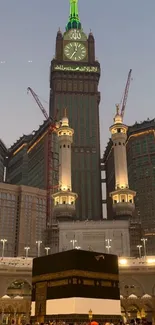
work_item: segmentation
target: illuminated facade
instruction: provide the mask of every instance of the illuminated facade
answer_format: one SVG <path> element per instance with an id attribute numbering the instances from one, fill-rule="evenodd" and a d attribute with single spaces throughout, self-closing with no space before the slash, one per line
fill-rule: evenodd
<path id="1" fill-rule="evenodd" d="M 147 253 L 151 255 L 155 254 L 155 120 L 149 120 L 149 119 L 141 123 L 136 123 L 128 128 L 126 145 L 127 153 L 127 163 L 128 171 L 129 187 L 136 191 L 135 204 L 135 214 L 133 217 L 133 228 L 135 232 L 135 235 L 131 244 L 133 246 L 134 250 L 138 255 L 137 245 L 142 244 L 140 240 L 144 235 L 147 239 Z M 110 140 L 104 153 L 103 162 L 105 166 L 106 176 L 107 200 L 107 209 L 108 219 L 110 219 L 112 215 L 112 201 L 109 195 L 113 190 L 115 185 L 114 168 L 114 150 L 111 139 Z"/>
<path id="2" fill-rule="evenodd" d="M 114 151 L 114 157 L 115 179 L 115 190 L 109 194 L 112 198 L 113 204 L 113 209 L 116 216 L 130 217 L 132 216 L 135 209 L 134 201 L 134 197 L 136 194 L 135 192 L 129 189 L 128 178 L 127 164 L 126 151 L 126 147 L 127 131 L 128 127 L 124 124 L 123 123 L 123 119 L 120 113 L 119 112 L 119 106 L 117 106 L 116 109 L 116 114 L 114 118 L 114 123 L 110 128 Z"/>
<path id="3" fill-rule="evenodd" d="M 59 151 L 59 183 L 58 190 L 54 195 L 53 193 L 54 204 L 54 208 L 53 212 L 56 217 L 60 221 L 67 218 L 75 217 L 76 215 L 75 202 L 77 198 L 77 194 L 72 192 L 72 188 L 71 167 L 71 146 L 73 142 L 73 137 L 74 131 L 69 125 L 69 121 L 66 115 L 65 117 L 63 117 L 57 130 L 57 135 Z"/>
<path id="4" fill-rule="evenodd" d="M 100 169 L 100 143 L 99 120 L 99 112 L 100 94 L 98 90 L 98 86 L 100 77 L 100 64 L 95 58 L 95 41 L 91 32 L 88 37 L 83 31 L 78 13 L 78 3 L 74 3 L 70 3 L 70 16 L 66 27 L 66 31 L 62 34 L 59 29 L 56 39 L 56 46 L 55 57 L 51 62 L 50 85 L 50 116 L 55 116 L 57 108 L 59 120 L 63 115 L 64 107 L 67 107 L 67 114 L 71 125 L 74 130 L 74 142 L 72 146 L 72 182 L 73 192 L 78 193 L 78 199 L 76 205 L 77 218 L 81 220 L 90 219 L 97 220 L 102 218 L 101 174 Z M 76 4 L 76 8 L 73 6 Z"/>
<path id="5" fill-rule="evenodd" d="M 14 185 L 4 183 L 0 183 L 0 237 L 1 243 L 0 252 L 1 256 L 25 256 L 26 252 L 24 247 L 30 247 L 28 252 L 29 256 L 37 256 L 37 248 L 36 241 L 41 240 L 43 235 L 43 232 L 46 226 L 46 191 L 26 186 Z M 2 240 L 5 239 L 5 246 L 3 251 L 3 245 Z"/>
<path id="6" fill-rule="evenodd" d="M 46 121 L 37 131 L 33 131 L 30 135 L 25 135 L 21 138 L 13 145 L 9 148 L 8 153 L 8 159 L 7 174 L 6 181 L 11 184 L 25 185 L 35 187 L 42 189 L 47 189 L 47 180 L 48 152 L 48 135 L 49 121 Z M 51 147 L 51 153 L 53 157 L 53 166 L 51 166 L 50 171 L 51 187 L 58 184 L 58 175 L 55 171 L 58 167 L 58 151 L 56 141 L 54 141 L 54 135 L 52 135 Z"/>
<path id="7" fill-rule="evenodd" d="M 20 139 L 15 142 L 8 150 L 7 168 L 6 173 L 6 179 L 7 183 L 13 184 L 24 185 L 28 185 L 28 161 L 27 150 L 29 142 L 32 138 L 32 135 L 23 135 Z"/>

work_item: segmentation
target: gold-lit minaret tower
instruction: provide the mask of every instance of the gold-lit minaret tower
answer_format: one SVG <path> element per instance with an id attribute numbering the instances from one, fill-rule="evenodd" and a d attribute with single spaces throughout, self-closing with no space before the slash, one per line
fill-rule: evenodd
<path id="1" fill-rule="evenodd" d="M 54 194 L 53 193 L 54 205 L 54 211 L 53 211 L 56 218 L 60 221 L 69 220 L 75 217 L 76 212 L 75 207 L 75 202 L 78 196 L 77 194 L 72 192 L 71 166 L 71 146 L 73 141 L 73 137 L 74 131 L 69 125 L 69 121 L 66 115 L 66 109 L 65 111 L 65 115 L 62 119 L 58 128 L 56 132 L 57 132 L 59 151 L 59 183 L 58 192 Z"/>
<path id="2" fill-rule="evenodd" d="M 113 142 L 114 154 L 115 176 L 115 191 L 111 192 L 110 195 L 113 201 L 113 209 L 116 216 L 131 217 L 135 209 L 134 201 L 134 197 L 136 194 L 136 192 L 129 189 L 127 165 L 126 148 L 127 132 L 128 128 L 123 122 L 123 117 L 119 111 L 119 105 L 116 105 L 116 114 L 114 118 L 114 124 L 110 127 L 111 137 Z"/>

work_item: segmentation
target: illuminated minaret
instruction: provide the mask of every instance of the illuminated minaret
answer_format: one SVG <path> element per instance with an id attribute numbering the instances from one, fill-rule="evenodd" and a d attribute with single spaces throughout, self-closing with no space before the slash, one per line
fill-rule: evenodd
<path id="1" fill-rule="evenodd" d="M 123 120 L 122 116 L 119 112 L 119 107 L 117 104 L 116 109 L 116 114 L 114 118 L 114 123 L 110 128 L 112 141 L 113 141 L 114 154 L 115 176 L 115 191 L 111 192 L 110 195 L 112 197 L 113 203 L 113 209 L 116 216 L 129 217 L 131 217 L 135 209 L 134 201 L 134 197 L 137 193 L 129 189 L 128 178 L 127 163 L 126 150 L 126 146 L 127 132 L 128 128 L 127 126 L 123 124 Z"/>
<path id="2" fill-rule="evenodd" d="M 76 213 L 75 208 L 75 202 L 78 196 L 77 194 L 72 192 L 71 168 L 71 145 L 73 141 L 73 137 L 74 131 L 69 125 L 69 121 L 66 115 L 66 110 L 65 112 L 65 116 L 63 117 L 57 130 L 58 141 L 59 151 L 59 183 L 58 192 L 54 194 L 53 193 L 54 205 L 54 214 L 59 220 L 60 221 L 68 220 L 74 217 Z"/>

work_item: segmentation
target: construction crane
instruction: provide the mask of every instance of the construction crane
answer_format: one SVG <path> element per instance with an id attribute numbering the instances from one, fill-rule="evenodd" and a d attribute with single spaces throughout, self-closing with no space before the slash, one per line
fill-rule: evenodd
<path id="1" fill-rule="evenodd" d="M 39 98 L 35 92 L 34 92 L 32 88 L 28 87 L 27 89 L 27 93 L 29 93 L 30 92 L 38 105 L 41 110 L 43 114 L 47 121 L 49 118 L 49 117 L 47 113 L 39 99 Z"/>
<path id="2" fill-rule="evenodd" d="M 126 105 L 128 97 L 129 89 L 131 80 L 132 70 L 131 68 L 130 71 L 129 71 L 126 85 L 124 93 L 122 100 L 121 113 L 122 119 L 123 121 Z"/>
<path id="3" fill-rule="evenodd" d="M 53 118 L 49 118 L 48 114 L 42 104 L 38 96 L 34 91 L 32 88 L 28 87 L 27 89 L 27 93 L 29 93 L 30 92 L 43 114 L 46 119 L 50 121 L 50 124 L 48 130 L 48 152 L 47 171 L 47 196 L 46 215 L 46 227 L 48 227 L 50 221 L 51 213 L 51 191 L 54 187 L 58 187 L 58 185 L 54 186 L 53 185 L 52 181 L 54 180 L 50 178 L 54 177 L 53 176 L 53 171 L 56 172 L 58 172 L 58 170 L 54 170 L 54 168 L 52 168 L 54 164 L 53 162 L 54 160 L 53 153 L 52 138 L 52 134 L 56 129 L 56 121 L 57 113 L 56 111 L 56 116 Z M 51 172 L 52 169 L 52 174 Z"/>

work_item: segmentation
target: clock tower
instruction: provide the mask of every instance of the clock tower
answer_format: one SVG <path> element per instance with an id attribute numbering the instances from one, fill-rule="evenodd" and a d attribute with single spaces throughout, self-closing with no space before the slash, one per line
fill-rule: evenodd
<path id="1" fill-rule="evenodd" d="M 102 219 L 102 205 L 101 182 L 100 159 L 100 143 L 99 120 L 99 112 L 100 94 L 98 90 L 98 86 L 100 77 L 100 64 L 95 58 L 95 42 L 93 34 L 90 32 L 88 36 L 83 31 L 79 16 L 78 7 L 78 0 L 70 0 L 70 12 L 68 21 L 64 34 L 59 30 L 56 37 L 56 41 L 55 58 L 51 61 L 50 74 L 50 116 L 54 116 L 58 109 L 58 119 L 62 116 L 65 108 L 67 108 L 67 113 L 71 126 L 74 130 L 74 139 L 72 149 L 72 177 L 73 191 L 78 194 L 78 199 L 76 205 L 76 211 L 77 219 L 82 220 L 88 219 L 97 220 Z"/>

